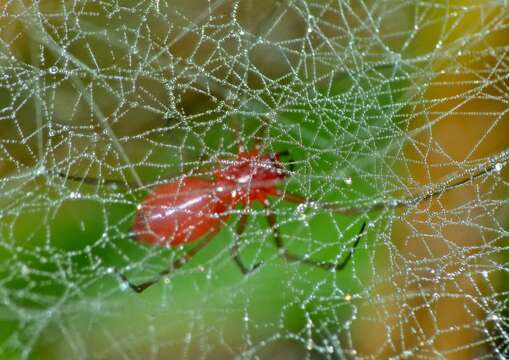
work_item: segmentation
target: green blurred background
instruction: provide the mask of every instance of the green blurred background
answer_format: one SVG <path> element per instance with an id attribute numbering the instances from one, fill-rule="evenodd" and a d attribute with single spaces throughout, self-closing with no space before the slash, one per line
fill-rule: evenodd
<path id="1" fill-rule="evenodd" d="M 154 184 L 186 174 L 209 176 L 218 159 L 234 157 L 239 144 L 236 131 L 249 147 L 258 141 L 268 153 L 287 150 L 295 167 L 284 188 L 318 202 L 335 202 L 352 206 L 409 195 L 461 168 L 456 161 L 481 159 L 508 147 L 506 104 L 495 95 L 508 81 L 492 79 L 483 91 L 493 97 L 468 96 L 481 72 L 503 61 L 508 38 L 506 8 L 496 3 L 447 1 L 377 3 L 367 2 L 196 1 L 162 2 L 1 2 L 0 99 L 0 185 L 0 359 L 46 359 L 91 358 L 109 359 L 256 358 L 263 359 L 433 357 L 464 359 L 491 352 L 492 341 L 472 326 L 444 335 L 427 330 L 447 319 L 466 325 L 485 318 L 485 312 L 453 310 L 466 307 L 462 299 L 448 304 L 437 301 L 427 315 L 419 312 L 421 300 L 409 296 L 427 278 L 405 260 L 430 258 L 423 248 L 427 229 L 407 230 L 416 223 L 430 223 L 437 205 L 430 201 L 428 212 L 383 210 L 347 217 L 309 208 L 303 212 L 279 199 L 273 199 L 281 230 L 292 251 L 312 258 L 337 261 L 347 255 L 363 222 L 370 225 L 347 269 L 336 274 L 278 259 L 261 207 L 254 205 L 240 254 L 247 264 L 264 261 L 262 269 L 243 277 L 229 256 L 238 214 L 232 217 L 212 243 L 188 265 L 139 296 L 125 289 L 110 269 L 117 268 L 134 280 L 146 280 L 183 254 L 184 249 L 167 249 L 138 243 L 129 236 L 130 227 L 138 205 Z M 442 237 L 468 247 L 469 229 L 477 220 L 458 217 L 454 233 Z M 55 172 L 121 182 L 119 186 L 91 185 L 57 176 Z M 478 190 L 442 197 L 440 208 L 453 207 L 457 197 L 474 200 Z M 476 281 L 466 284 L 457 279 L 443 287 L 468 295 Z M 493 272 L 486 291 L 502 291 L 499 274 Z M 479 221 L 491 230 L 501 230 L 504 222 Z M 504 205 L 504 186 L 490 194 Z M 438 247 L 433 256 L 448 255 Z M 464 134 L 458 142 L 455 133 Z"/>

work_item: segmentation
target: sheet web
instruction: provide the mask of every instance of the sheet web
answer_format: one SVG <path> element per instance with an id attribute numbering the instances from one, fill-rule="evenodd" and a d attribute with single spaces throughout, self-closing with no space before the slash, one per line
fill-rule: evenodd
<path id="1" fill-rule="evenodd" d="M 340 359 L 363 358 L 504 358 L 508 356 L 506 266 L 509 146 L 507 109 L 509 70 L 506 56 L 509 36 L 507 4 L 502 1 L 214 1 L 98 1 L 8 1 L 0 4 L 0 349 L 1 358 L 184 358 Z M 141 294 L 135 293 L 116 275 L 119 271 L 135 283 L 149 279 L 193 247 L 170 248 L 143 244 L 133 239 L 130 228 L 139 204 L 155 185 L 192 175 L 211 178 L 220 160 L 234 159 L 240 146 L 259 144 L 265 153 L 280 152 L 290 176 L 279 188 L 308 199 L 299 206 L 271 198 L 277 226 L 289 250 L 305 258 L 340 263 L 350 252 L 364 223 L 368 224 L 347 267 L 337 272 L 282 260 L 273 242 L 273 234 L 261 205 L 234 209 L 216 238 L 190 262 Z M 247 265 L 262 264 L 254 273 L 242 275 L 229 254 L 234 242 L 239 240 L 241 257 Z M 237 236 L 235 230 L 242 214 L 250 215 L 244 234 Z M 350 215 L 333 213 L 330 207 L 356 210 Z"/>

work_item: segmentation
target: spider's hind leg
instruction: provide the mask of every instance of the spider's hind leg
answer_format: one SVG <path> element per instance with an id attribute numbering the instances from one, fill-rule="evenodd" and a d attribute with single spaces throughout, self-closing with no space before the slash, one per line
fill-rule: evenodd
<path id="1" fill-rule="evenodd" d="M 347 266 L 351 258 L 365 231 L 366 226 L 366 222 L 363 223 L 354 243 L 349 253 L 345 259 L 339 263 L 328 262 L 315 260 L 302 257 L 289 252 L 285 246 L 281 235 L 277 226 L 277 221 L 276 216 L 272 210 L 269 203 L 265 201 L 264 205 L 267 211 L 266 217 L 273 234 L 275 244 L 278 251 L 278 255 L 287 261 L 294 262 L 298 262 L 328 270 L 340 271 Z"/>
<path id="2" fill-rule="evenodd" d="M 145 282 L 138 284 L 131 282 L 124 274 L 117 272 L 117 274 L 123 282 L 129 286 L 133 291 L 137 293 L 141 293 L 153 285 L 158 283 L 162 278 L 170 274 L 174 271 L 182 267 L 188 263 L 199 251 L 206 247 L 219 231 L 218 229 L 212 231 L 208 233 L 201 243 L 196 246 L 190 250 L 182 257 L 170 263 L 168 267 L 160 272 L 153 278 Z"/>
<path id="3" fill-rule="evenodd" d="M 240 237 L 245 230 L 247 224 L 248 216 L 247 214 L 243 214 L 240 218 L 235 231 L 236 234 L 234 242 L 231 248 L 231 254 L 232 258 L 243 274 L 248 274 L 252 272 L 258 268 L 262 263 L 256 263 L 250 268 L 246 267 L 246 266 L 241 259 L 239 253 L 239 241 Z"/>

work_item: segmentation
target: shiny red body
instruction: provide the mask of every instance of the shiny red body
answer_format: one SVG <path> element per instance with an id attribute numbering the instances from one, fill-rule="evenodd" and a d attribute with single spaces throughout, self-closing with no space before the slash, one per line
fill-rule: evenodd
<path id="1" fill-rule="evenodd" d="M 235 161 L 225 162 L 220 168 L 215 171 L 213 179 L 209 179 L 194 177 L 188 177 L 155 187 L 152 191 L 142 202 L 138 209 L 133 226 L 133 230 L 138 240 L 146 243 L 175 246 L 195 241 L 208 233 L 219 230 L 229 218 L 232 210 L 239 205 L 248 206 L 254 201 L 264 202 L 268 196 L 278 195 L 277 184 L 287 177 L 279 160 L 279 156 L 260 155 L 259 151 L 255 149 L 247 152 L 241 152 Z"/>

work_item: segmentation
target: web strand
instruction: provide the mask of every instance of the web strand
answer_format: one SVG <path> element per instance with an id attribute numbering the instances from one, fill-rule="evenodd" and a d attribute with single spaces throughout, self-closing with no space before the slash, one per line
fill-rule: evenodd
<path id="1" fill-rule="evenodd" d="M 66 359 L 147 358 L 276 358 L 297 354 L 303 358 L 364 359 L 509 358 L 509 303 L 505 281 L 508 271 L 509 183 L 508 179 L 509 15 L 507 1 L 350 0 L 346 1 L 288 0 L 85 1 L 3 1 L 0 21 L 0 359 L 62 358 Z M 283 154 L 281 170 L 287 181 L 251 185 L 275 187 L 281 192 L 269 198 L 270 205 L 256 202 L 226 210 L 220 233 L 181 247 L 150 246 L 137 240 L 131 226 L 141 203 L 156 187 L 195 176 L 212 182 L 218 168 L 234 165 L 240 148 L 251 149 L 258 145 L 261 154 Z M 133 294 L 157 283 L 148 293 Z M 135 279 L 150 279 L 139 286 Z"/>

